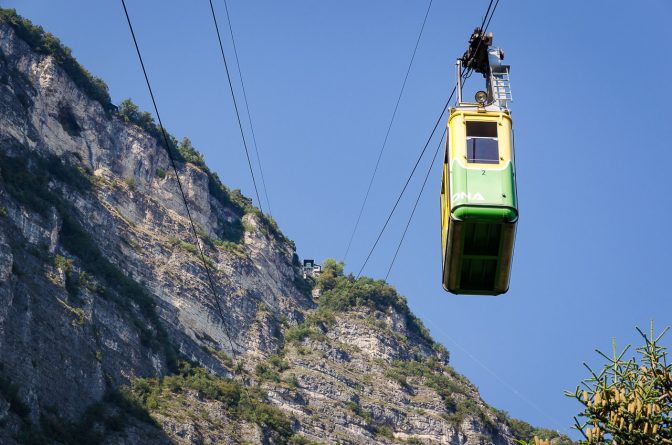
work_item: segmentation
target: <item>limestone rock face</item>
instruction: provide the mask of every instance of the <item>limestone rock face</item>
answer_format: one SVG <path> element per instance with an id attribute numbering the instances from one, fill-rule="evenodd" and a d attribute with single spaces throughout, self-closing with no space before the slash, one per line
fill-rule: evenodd
<path id="1" fill-rule="evenodd" d="M 292 247 L 262 232 L 253 215 L 244 216 L 249 228 L 240 251 L 194 240 L 174 174 L 156 175 L 171 170 L 167 152 L 145 131 L 118 118 L 79 90 L 52 56 L 36 53 L 6 24 L 0 24 L 0 75 L 5 81 L 0 86 L 0 147 L 2 156 L 31 163 L 33 158 L 49 156 L 47 163 L 61 161 L 88 176 L 92 186 L 82 191 L 57 178 L 49 179 L 48 187 L 68 203 L 67 215 L 85 232 L 105 260 L 146 290 L 156 307 L 162 328 L 182 355 L 217 369 L 218 364 L 205 349 L 225 350 L 230 356 L 248 353 L 267 354 L 277 348 L 283 337 L 256 322 L 257 307 L 262 303 L 277 315 L 296 322 L 314 303 L 293 285 L 298 273 L 292 262 Z M 124 300 L 125 294 L 103 297 L 82 285 L 74 298 L 53 258 L 60 256 L 73 263 L 70 273 L 76 280 L 87 271 L 86 260 L 65 249 L 61 241 L 64 210 L 47 200 L 34 206 L 18 201 L 8 189 L 26 186 L 0 182 L 0 337 L 0 356 L 6 377 L 20 387 L 21 395 L 34 413 L 47 406 L 58 406 L 62 416 L 74 419 L 104 394 L 107 379 L 115 386 L 135 377 L 165 374 L 167 360 L 163 352 L 142 339 L 143 329 L 158 329 L 137 306 Z M 230 220 L 241 218 L 210 194 L 207 174 L 187 162 L 178 170 L 196 227 L 214 240 Z M 215 268 L 216 298 L 210 288 L 202 263 L 194 250 L 198 241 Z"/>
<path id="2" fill-rule="evenodd" d="M 475 387 L 448 367 L 446 354 L 436 351 L 433 343 L 411 331 L 398 311 L 356 308 L 338 313 L 331 322 L 312 325 L 311 335 L 285 342 L 285 335 L 315 312 L 317 303 L 305 285 L 290 243 L 256 212 L 240 212 L 240 208 L 213 195 L 208 171 L 182 161 L 177 169 L 199 237 L 194 236 L 166 150 L 146 130 L 126 121 L 83 92 L 51 55 L 35 52 L 7 23 L 0 23 L 0 388 L 0 443 L 15 444 L 29 428 L 54 436 L 53 443 L 69 443 L 53 424 L 85 422 L 118 390 L 138 380 L 172 374 L 176 355 L 187 359 L 222 378 L 234 378 L 264 395 L 265 403 L 280 410 L 290 421 L 291 435 L 319 443 L 367 444 L 372 443 L 483 444 L 512 445 L 509 430 L 481 400 Z M 188 390 L 174 396 L 169 390 L 148 418 L 136 417 L 116 425 L 114 414 L 95 442 L 109 444 L 170 444 L 283 443 L 263 419 L 237 416 L 202 391 Z M 427 374 L 399 374 L 404 362 L 423 365 Z M 240 240 L 229 241 L 226 234 L 233 223 L 245 228 Z M 213 292 L 197 247 L 201 246 L 212 270 Z M 458 417 L 452 402 L 467 403 L 473 410 Z M 435 382 L 453 385 L 456 391 L 452 399 Z M 264 365 L 274 372 L 263 374 Z M 121 412 L 138 409 L 129 405 Z"/>

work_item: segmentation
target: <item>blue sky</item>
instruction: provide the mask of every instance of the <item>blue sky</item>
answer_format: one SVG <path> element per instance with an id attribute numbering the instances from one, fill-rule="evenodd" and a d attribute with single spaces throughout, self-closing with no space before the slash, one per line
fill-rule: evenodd
<path id="1" fill-rule="evenodd" d="M 599 363 L 594 348 L 609 350 L 612 336 L 622 345 L 638 342 L 635 326 L 647 327 L 651 319 L 660 328 L 672 324 L 669 278 L 672 253 L 670 178 L 672 159 L 667 107 L 671 97 L 668 78 L 672 65 L 666 34 L 672 14 L 672 4 L 663 0 L 634 2 L 501 0 L 489 29 L 511 65 L 520 213 L 510 292 L 500 297 L 456 297 L 441 290 L 438 194 L 441 170 L 435 166 L 390 279 L 434 334 L 450 350 L 452 364 L 478 386 L 486 402 L 534 424 L 568 432 L 579 405 L 562 395 L 587 375 L 581 362 Z M 424 1 L 394 0 L 350 1 L 228 1 L 273 213 L 285 233 L 296 242 L 301 257 L 342 257 L 388 123 L 428 3 Z M 254 194 L 207 2 L 127 0 L 165 125 L 176 137 L 188 136 L 227 185 Z M 471 30 L 480 24 L 488 0 L 464 2 L 434 0 L 427 24 L 367 208 L 347 262 L 347 270 L 357 273 L 454 84 L 454 60 L 464 52 Z M 1 2 L 57 35 L 89 70 L 107 82 L 115 103 L 129 97 L 148 111 L 151 105 L 119 2 L 8 0 Z M 383 278 L 427 167 L 428 157 L 364 273 Z M 467 82 L 465 95 L 481 86 L 477 74 Z M 225 22 L 222 0 L 215 0 L 221 27 Z M 233 62 L 231 43 L 224 31 L 226 53 Z"/>

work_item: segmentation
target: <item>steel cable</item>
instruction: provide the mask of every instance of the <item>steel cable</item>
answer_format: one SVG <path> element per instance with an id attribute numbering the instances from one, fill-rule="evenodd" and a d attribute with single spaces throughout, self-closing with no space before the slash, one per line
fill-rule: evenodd
<path id="1" fill-rule="evenodd" d="M 404 230 L 400 240 L 397 246 L 396 250 L 385 277 L 385 280 L 387 280 L 389 276 L 393 266 L 397 258 L 399 252 L 408 230 L 425 187 L 441 147 L 445 136 L 446 136 L 446 129 L 444 131 L 438 145 L 431 162 L 430 163 L 425 177 L 421 188 L 419 192 L 415 202 L 411 213 L 408 219 Z"/>
<path id="2" fill-rule="evenodd" d="M 177 165 L 172 152 L 170 142 L 162 122 L 156 101 L 139 47 L 126 5 L 125 0 L 121 0 L 127 21 L 148 89 L 157 119 L 167 153 L 177 181 L 179 191 L 183 201 L 193 235 L 195 238 L 200 258 L 206 273 L 210 289 L 211 289 L 218 312 L 222 320 L 222 324 L 223 328 L 231 347 L 232 355 L 234 352 L 234 346 L 226 324 L 226 320 L 218 298 L 214 281 L 198 236 L 198 233 L 191 214 L 182 183 L 179 176 Z"/>
<path id="3" fill-rule="evenodd" d="M 392 217 L 415 172 L 441 121 L 456 90 L 455 86 L 441 112 L 438 118 L 433 129 L 417 159 L 414 166 L 409 175 L 392 209 L 389 213 L 387 218 L 376 239 L 367 256 L 356 277 L 358 278 L 361 274 L 378 244 Z"/>
<path id="4" fill-rule="evenodd" d="M 250 109 L 248 101 L 238 54 L 231 22 L 230 15 L 228 8 L 227 1 L 223 0 L 233 47 L 236 63 L 240 78 L 242 91 L 247 115 L 257 160 L 261 178 L 262 186 L 268 209 L 268 213 L 272 214 L 271 206 L 266 187 L 265 177 L 263 171 L 254 129 L 252 121 Z"/>
<path id="5" fill-rule="evenodd" d="M 387 219 L 376 239 L 357 275 L 359 277 L 371 256 L 397 207 L 418 165 L 436 129 L 438 122 L 437 122 L 428 140 L 404 186 L 391 211 L 388 215 Z M 395 254 L 386 274 L 387 278 L 395 261 L 413 216 L 424 187 L 424 182 L 423 186 L 414 206 L 402 236 L 397 246 Z M 482 21 L 481 30 L 485 26 L 486 31 L 493 16 L 499 2 L 499 0 L 497 0 L 492 8 L 494 0 L 490 0 L 488 7 Z M 471 70 L 466 69 L 459 74 L 464 80 L 471 75 Z M 456 86 L 453 90 L 439 119 L 442 117 L 456 90 Z M 481 41 L 479 41 L 478 47 L 480 47 Z M 432 163 L 429 169 L 431 173 Z M 490 11 L 490 17 L 487 16 Z"/>
<path id="6" fill-rule="evenodd" d="M 349 239 L 345 253 L 343 257 L 343 262 L 345 261 L 349 252 L 362 216 L 377 172 L 379 167 L 380 161 L 388 140 L 390 132 L 394 122 L 398 109 L 417 51 L 427 20 L 432 4 L 432 0 L 430 0 L 423 21 L 404 79 L 389 123 L 386 132 L 383 143 L 379 152 L 375 166 L 365 194 L 356 222 Z"/>
<path id="7" fill-rule="evenodd" d="M 212 0 L 209 0 L 210 7 L 221 53 L 225 68 L 229 87 L 233 102 L 238 124 L 246 155 L 249 168 L 252 178 L 256 196 L 262 215 L 263 213 L 263 209 L 262 204 L 258 190 L 249 152 L 246 141 L 242 124 L 236 99 L 226 58 L 223 46 L 220 32 Z"/>

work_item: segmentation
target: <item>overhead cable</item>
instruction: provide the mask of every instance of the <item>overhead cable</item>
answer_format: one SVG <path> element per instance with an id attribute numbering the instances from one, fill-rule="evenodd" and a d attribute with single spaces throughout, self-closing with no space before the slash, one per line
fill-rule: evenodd
<path id="1" fill-rule="evenodd" d="M 453 90 L 445 104 L 425 144 L 416 161 L 414 166 L 409 175 L 400 193 L 399 194 L 393 207 L 389 213 L 386 220 L 377 237 L 366 258 L 357 275 L 358 278 L 361 274 L 378 244 L 386 228 L 407 188 L 417 168 L 439 125 L 442 120 L 451 100 L 455 93 L 457 87 L 454 87 Z"/>
<path id="2" fill-rule="evenodd" d="M 231 352 L 234 353 L 233 343 L 227 327 L 223 311 L 218 298 L 214 281 L 209 266 L 199 239 L 198 233 L 194 223 L 177 167 L 171 148 L 171 144 L 162 122 L 157 104 L 144 63 L 126 5 L 125 0 L 121 0 L 127 21 L 148 89 L 163 139 L 165 148 L 171 163 L 177 182 L 179 191 L 186 210 L 192 233 L 195 238 L 200 258 L 207 275 L 208 283 L 213 295 L 216 307 L 222 320 L 222 325 L 231 347 Z"/>
<path id="3" fill-rule="evenodd" d="M 350 236 L 343 259 L 345 262 L 350 249 L 366 205 L 381 159 L 389 137 L 390 132 L 394 122 L 403 93 L 416 55 L 417 51 L 427 20 L 432 4 L 432 0 L 430 0 L 416 42 L 400 91 L 398 95 L 394 109 L 384 137 L 383 143 L 380 149 L 375 166 L 372 173 L 368 186 L 353 229 Z"/>
<path id="4" fill-rule="evenodd" d="M 414 205 L 411 213 L 408 219 L 404 230 L 400 240 L 395 251 L 395 253 L 386 273 L 385 280 L 387 280 L 389 276 L 393 266 L 395 262 L 412 220 L 419 202 L 422 195 L 431 172 L 443 142 L 446 135 L 446 131 L 445 129 L 436 149 L 433 157 L 428 167 L 428 169 L 421 188 L 419 192 Z"/>
<path id="5" fill-rule="evenodd" d="M 262 204 L 258 190 L 255 177 L 243 128 L 235 95 L 225 53 L 217 20 L 212 0 L 209 0 L 213 20 L 217 36 L 221 54 L 224 64 L 230 91 L 234 106 L 235 112 L 243 143 L 251 176 L 260 210 L 263 215 L 263 209 Z"/>
<path id="6" fill-rule="evenodd" d="M 497 0 L 488 19 L 488 15 L 493 5 L 494 0 L 490 0 L 488 7 L 484 16 L 480 27 L 481 35 L 485 36 L 486 33 L 495 11 L 499 3 L 499 0 Z M 483 41 L 484 40 L 480 39 L 472 56 L 470 60 L 477 54 Z M 465 80 L 471 77 L 473 73 L 473 69 L 469 68 L 466 73 L 464 77 Z M 487 18 L 487 23 L 485 22 Z"/>
<path id="7" fill-rule="evenodd" d="M 483 28 L 489 13 L 493 4 L 493 1 L 495 0 L 490 0 L 488 7 L 485 14 L 484 15 L 480 29 L 483 30 Z M 497 0 L 497 3 L 499 3 L 499 0 Z M 494 15 L 494 11 L 493 9 L 493 13 Z"/>
<path id="8" fill-rule="evenodd" d="M 359 277 L 376 247 L 392 216 L 407 186 L 410 181 L 421 158 L 424 153 L 424 149 L 420 156 L 416 162 L 415 166 L 410 175 L 395 204 L 378 236 L 357 276 Z M 424 183 L 420 193 L 417 199 L 407 223 L 406 227 L 398 244 L 395 254 L 386 274 L 386 278 L 388 277 L 396 258 L 413 216 L 424 187 Z M 499 0 L 495 2 L 492 8 L 494 0 L 490 0 L 488 7 L 482 21 L 481 30 L 485 26 L 486 31 L 497 7 Z M 471 74 L 471 70 L 465 70 L 459 74 L 464 79 L 468 78 Z M 446 104 L 447 107 L 453 96 L 456 90 L 455 86 Z M 425 147 L 426 149 L 436 129 L 436 124 Z M 431 170 L 432 163 L 429 168 L 428 175 Z M 445 111 L 445 107 L 440 119 Z M 481 41 L 478 42 L 480 47 Z M 490 14 L 488 19 L 488 12 Z M 425 181 L 428 180 L 426 176 Z"/>
<path id="9" fill-rule="evenodd" d="M 485 25 L 485 31 L 483 32 L 487 31 L 488 28 L 493 16 L 494 16 L 494 13 L 499 3 L 499 0 L 497 0 L 490 16 L 490 17 Z M 492 1 L 491 2 L 492 4 Z"/>
<path id="10" fill-rule="evenodd" d="M 268 213 L 272 214 L 270 201 L 268 196 L 264 173 L 262 167 L 261 158 L 259 152 L 251 116 L 250 107 L 248 101 L 238 54 L 231 22 L 230 14 L 228 9 L 227 0 L 223 0 L 229 29 L 230 33 L 236 61 L 237 69 L 239 73 L 244 101 L 251 133 L 261 178 L 262 186 L 268 209 Z"/>

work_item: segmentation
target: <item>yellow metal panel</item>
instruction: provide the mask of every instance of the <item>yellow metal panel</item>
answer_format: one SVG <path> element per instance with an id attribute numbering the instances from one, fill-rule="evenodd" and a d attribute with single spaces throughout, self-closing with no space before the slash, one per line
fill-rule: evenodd
<path id="1" fill-rule="evenodd" d="M 487 170 L 501 170 L 512 160 L 512 138 L 511 134 L 512 122 L 510 117 L 507 113 L 497 112 L 491 112 L 481 113 L 473 111 L 466 111 L 458 109 L 453 109 L 448 121 L 450 146 L 449 157 L 451 161 L 456 160 L 463 166 L 467 168 L 475 168 Z M 500 160 L 498 164 L 471 163 L 467 163 L 466 140 L 466 121 L 479 122 L 498 122 L 498 140 Z"/>
<path id="2" fill-rule="evenodd" d="M 449 169 L 449 165 L 444 161 L 448 158 L 447 154 L 444 158 L 442 180 L 442 184 L 440 200 L 441 218 L 441 246 L 442 258 L 445 258 L 445 253 L 450 215 L 450 192 Z M 449 146 L 448 141 L 446 141 L 446 152 Z"/>

